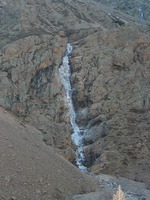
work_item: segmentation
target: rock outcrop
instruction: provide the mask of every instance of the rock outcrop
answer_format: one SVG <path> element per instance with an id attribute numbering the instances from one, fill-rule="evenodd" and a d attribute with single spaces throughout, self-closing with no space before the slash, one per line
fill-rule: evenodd
<path id="1" fill-rule="evenodd" d="M 86 130 L 85 139 L 85 154 L 87 157 L 87 166 L 92 166 L 92 170 L 96 173 L 102 172 L 119 175 L 134 179 L 143 180 L 149 179 L 149 174 L 150 164 L 149 160 L 150 152 L 150 143 L 149 139 L 150 135 L 150 93 L 150 83 L 149 85 L 150 72 L 149 68 L 150 58 L 149 50 L 150 46 L 150 39 L 149 34 L 140 31 L 140 27 L 133 26 L 131 23 L 126 26 L 120 27 L 116 29 L 106 30 L 98 30 L 93 34 L 74 42 L 74 52 L 71 60 L 73 73 L 72 78 L 72 83 L 74 87 L 74 101 L 78 114 L 78 122 L 82 128 Z"/>

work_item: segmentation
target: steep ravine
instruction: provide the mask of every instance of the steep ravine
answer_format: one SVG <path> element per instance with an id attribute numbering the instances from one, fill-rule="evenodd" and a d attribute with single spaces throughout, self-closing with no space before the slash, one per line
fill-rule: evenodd
<path id="1" fill-rule="evenodd" d="M 74 144 L 76 145 L 76 165 L 80 168 L 78 169 L 84 170 L 87 168 L 83 165 L 85 160 L 84 155 L 83 149 L 84 145 L 84 132 L 80 130 L 80 129 L 76 122 L 77 118 L 76 119 L 76 114 L 73 103 L 72 98 L 72 88 L 70 80 L 71 76 L 71 68 L 69 64 L 69 57 L 71 54 L 73 48 L 71 44 L 68 43 L 67 45 L 67 49 L 64 57 L 63 58 L 63 63 L 60 67 L 59 69 L 60 75 L 61 80 L 65 90 L 66 96 L 66 101 L 69 109 L 70 121 L 71 125 L 73 129 L 73 132 L 71 136 L 72 139 Z"/>

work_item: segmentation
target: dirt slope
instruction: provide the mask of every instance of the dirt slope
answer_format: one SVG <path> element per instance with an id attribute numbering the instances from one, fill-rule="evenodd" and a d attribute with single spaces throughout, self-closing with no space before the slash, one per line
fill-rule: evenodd
<path id="1" fill-rule="evenodd" d="M 75 194 L 95 190 L 97 186 L 91 179 L 72 165 L 59 156 L 49 147 L 45 145 L 41 138 L 39 131 L 32 127 L 26 126 L 16 121 L 16 119 L 1 108 L 0 109 L 0 174 L 0 200 L 7 199 L 24 200 L 38 200 L 44 199 L 42 200 L 65 199 L 70 197 L 68 196 Z"/>

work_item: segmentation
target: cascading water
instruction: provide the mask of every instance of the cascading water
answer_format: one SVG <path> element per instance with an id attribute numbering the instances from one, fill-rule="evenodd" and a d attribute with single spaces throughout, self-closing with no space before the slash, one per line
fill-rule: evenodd
<path id="1" fill-rule="evenodd" d="M 84 170 L 87 168 L 83 165 L 84 160 L 83 145 L 83 136 L 82 132 L 81 132 L 79 127 L 76 122 L 76 115 L 73 104 L 72 97 L 72 91 L 70 79 L 71 75 L 70 65 L 69 64 L 69 56 L 71 53 L 73 48 L 71 44 L 67 44 L 67 50 L 64 57 L 63 58 L 63 63 L 60 67 L 59 70 L 62 83 L 65 89 L 67 102 L 69 110 L 70 117 L 70 121 L 73 129 L 72 139 L 74 143 L 77 147 L 76 152 L 76 163 L 79 168 L 79 169 Z"/>
<path id="2" fill-rule="evenodd" d="M 144 5 L 143 5 L 139 7 L 139 11 L 140 17 L 141 20 L 145 20 L 145 17 L 144 12 L 145 8 Z"/>

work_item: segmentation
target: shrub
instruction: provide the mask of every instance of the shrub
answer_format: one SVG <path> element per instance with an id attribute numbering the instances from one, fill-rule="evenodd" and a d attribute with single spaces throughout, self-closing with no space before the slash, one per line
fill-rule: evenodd
<path id="1" fill-rule="evenodd" d="M 111 200 L 127 200 L 123 191 L 122 190 L 120 184 L 118 188 L 118 189 L 116 193 L 116 194 L 113 195 L 113 199 Z"/>

